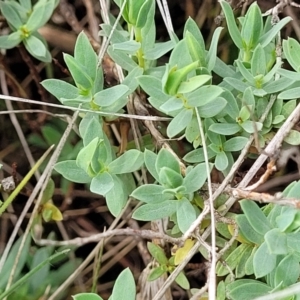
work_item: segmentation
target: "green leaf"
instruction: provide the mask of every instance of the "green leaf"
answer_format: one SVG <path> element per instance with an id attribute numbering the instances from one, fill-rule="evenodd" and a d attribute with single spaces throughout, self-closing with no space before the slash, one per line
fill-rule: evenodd
<path id="1" fill-rule="evenodd" d="M 247 143 L 248 142 L 248 138 L 240 136 L 241 137 L 234 137 L 226 141 L 223 145 L 224 152 L 225 151 L 231 151 L 229 152 L 235 151 L 239 151 L 243 149 Z"/>
<path id="2" fill-rule="evenodd" d="M 188 49 L 193 61 L 199 61 L 199 66 L 202 67 L 206 67 L 206 57 L 205 48 L 203 40 L 203 37 L 202 40 L 203 44 L 199 42 L 192 33 L 188 30 L 186 30 L 184 34 L 184 37 L 188 47 Z M 198 28 L 196 29 L 200 32 Z M 200 33 L 201 37 L 203 36 Z"/>
<path id="3" fill-rule="evenodd" d="M 210 72 L 211 71 L 214 69 L 216 63 L 217 55 L 218 40 L 223 29 L 222 27 L 217 27 L 214 31 L 212 39 L 209 50 L 207 56 L 207 68 Z"/>
<path id="4" fill-rule="evenodd" d="M 2 274 L 0 278 L 0 290 L 4 290 L 7 283 L 10 275 L 10 271 L 11 271 L 15 263 L 15 259 L 19 250 L 23 237 L 24 236 L 20 236 L 16 242 L 13 245 L 10 251 L 2 269 Z M 32 236 L 28 236 L 25 241 L 25 244 L 21 252 L 21 253 L 17 267 L 15 272 L 15 276 L 19 276 L 19 275 L 24 267 L 27 259 L 30 245 L 31 237 Z"/>
<path id="5" fill-rule="evenodd" d="M 287 233 L 287 243 L 289 248 L 297 252 L 300 252 L 300 242 L 299 244 L 300 233 L 298 232 L 294 232 L 290 233 Z"/>
<path id="6" fill-rule="evenodd" d="M 245 80 L 246 79 L 251 85 L 255 85 L 255 81 L 252 74 L 250 72 L 245 66 L 244 63 L 239 60 L 236 61 L 236 62 L 238 69 L 241 73 Z"/>
<path id="7" fill-rule="evenodd" d="M 110 298 L 112 300 L 126 299 L 127 300 L 135 300 L 136 296 L 136 292 L 135 281 L 133 276 L 129 268 L 126 268 L 126 269 L 122 271 L 115 282 L 113 289 L 112 294 Z"/>
<path id="8" fill-rule="evenodd" d="M 277 125 L 281 123 L 285 120 L 285 117 L 282 115 L 278 115 L 275 114 L 274 113 L 275 117 L 272 122 L 273 125 Z"/>
<path id="9" fill-rule="evenodd" d="M 184 274 L 183 272 L 180 272 L 176 278 L 175 277 L 175 282 L 181 287 L 186 290 L 190 289 L 189 281 L 188 280 Z"/>
<path id="10" fill-rule="evenodd" d="M 167 128 L 167 136 L 171 138 L 175 136 L 184 130 L 192 119 L 193 111 L 192 109 L 183 109 L 177 114 L 175 118 L 172 119 Z"/>
<path id="11" fill-rule="evenodd" d="M 238 124 L 228 123 L 213 123 L 209 128 L 210 131 L 223 135 L 233 135 L 240 131 L 240 127 Z"/>
<path id="12" fill-rule="evenodd" d="M 151 242 L 147 242 L 147 247 L 150 253 L 155 260 L 161 265 L 167 265 L 168 263 L 168 259 L 165 254 L 164 250 L 159 246 Z"/>
<path id="13" fill-rule="evenodd" d="M 157 279 L 162 276 L 162 275 L 166 273 L 166 271 L 164 267 L 160 266 L 159 266 L 155 268 L 151 270 L 151 271 L 147 279 L 149 281 L 153 281 Z"/>
<path id="14" fill-rule="evenodd" d="M 56 270 L 51 270 L 51 273 L 49 277 L 48 281 L 51 286 L 59 286 L 60 283 L 65 280 L 78 268 L 82 261 L 82 259 L 75 258 L 72 262 L 69 260 L 65 262 L 65 257 L 62 256 L 57 258 L 52 262 L 56 265 L 60 265 L 61 266 L 55 269 Z M 55 236 L 51 233 L 47 238 L 51 239 Z M 51 251 L 53 251 L 55 247 L 50 247 Z M 73 245 L 72 249 L 77 249 Z M 62 250 L 66 247 L 61 247 Z"/>
<path id="15" fill-rule="evenodd" d="M 171 216 L 177 209 L 177 205 L 178 201 L 176 200 L 167 200 L 163 202 L 155 204 L 146 204 L 140 207 L 134 212 L 132 217 L 137 220 L 147 221 L 151 221 L 160 219 L 162 218 Z"/>
<path id="16" fill-rule="evenodd" d="M 239 114 L 239 119 L 242 119 L 240 120 L 245 121 L 249 119 L 251 115 L 252 108 L 248 106 L 242 106 L 242 107 Z"/>
<path id="17" fill-rule="evenodd" d="M 255 244 L 260 245 L 264 240 L 264 236 L 261 234 L 255 231 L 249 222 L 246 216 L 242 214 L 236 216 L 236 221 L 239 227 L 239 229 L 241 233 L 246 239 Z"/>
<path id="18" fill-rule="evenodd" d="M 218 284 L 217 289 L 217 296 L 216 300 L 225 300 L 226 298 L 226 290 L 224 281 L 220 281 Z"/>
<path id="19" fill-rule="evenodd" d="M 92 293 L 79 293 L 81 294 L 77 294 L 71 297 L 75 300 L 103 300 L 103 298 L 102 298 L 96 294 Z"/>
<path id="20" fill-rule="evenodd" d="M 169 114 L 175 111 L 179 110 L 183 108 L 183 101 L 180 99 L 176 97 L 171 97 L 170 99 L 166 101 L 163 105 L 160 106 L 159 110 L 166 113 L 167 114 Z"/>
<path id="21" fill-rule="evenodd" d="M 144 158 L 145 164 L 147 168 L 150 173 L 156 180 L 157 182 L 159 179 L 159 174 L 158 176 L 159 169 L 157 172 L 156 165 L 157 155 L 151 151 L 147 149 L 145 149 L 144 154 Z M 176 162 L 174 165 L 176 169 L 176 170 L 180 170 L 179 168 L 178 161 L 176 167 Z M 157 167 L 160 168 L 163 166 L 163 165 L 159 166 Z M 165 155 L 169 157 L 168 154 L 165 154 Z M 173 158 L 170 159 L 173 161 Z M 163 161 L 162 159 L 161 162 Z"/>
<path id="22" fill-rule="evenodd" d="M 201 87 L 192 93 L 186 95 L 188 101 L 188 105 L 195 107 L 203 106 L 216 99 L 223 91 L 223 89 L 218 86 L 212 85 L 209 85 Z M 199 75 L 202 76 L 207 76 L 205 75 Z"/>
<path id="23" fill-rule="evenodd" d="M 74 50 L 74 58 L 80 65 L 84 66 L 85 70 L 92 80 L 94 81 L 96 77 L 97 61 L 97 56 L 88 38 L 84 32 L 81 32 L 78 36 L 76 42 Z"/>
<path id="24" fill-rule="evenodd" d="M 245 45 L 245 50 L 247 51 L 255 48 L 262 33 L 263 28 L 263 24 L 262 15 L 259 7 L 255 1 L 248 9 L 242 27 L 241 34 L 243 42 Z"/>
<path id="25" fill-rule="evenodd" d="M 26 24 L 28 31 L 32 32 L 37 30 L 41 27 L 47 23 L 53 13 L 54 10 L 58 3 L 54 0 L 50 0 L 48 1 L 40 1 L 35 4 Z"/>
<path id="26" fill-rule="evenodd" d="M 143 90 L 150 96 L 154 98 L 158 99 L 161 101 L 161 105 L 170 98 L 169 97 L 169 96 L 165 94 L 162 90 L 162 81 L 159 79 L 153 76 L 148 75 L 144 75 L 137 78 L 138 81 Z"/>
<path id="27" fill-rule="evenodd" d="M 97 148 L 102 141 L 97 137 L 93 139 L 88 145 L 81 149 L 77 157 L 76 162 L 78 166 L 79 167 L 83 169 L 86 173 L 90 175 L 91 171 L 90 168 L 94 157 L 97 150 Z"/>
<path id="28" fill-rule="evenodd" d="M 30 11 L 32 8 L 31 1 L 29 0 L 21 0 L 19 1 L 22 7 L 28 11 Z"/>
<path id="29" fill-rule="evenodd" d="M 147 19 L 147 14 L 149 14 L 149 9 L 150 11 L 153 1 L 151 0 L 142 1 L 143 4 L 139 10 L 137 17 L 136 26 L 138 28 L 143 28 L 145 26 Z M 137 1 L 133 1 L 134 4 Z M 154 20 L 153 21 L 154 23 Z"/>
<path id="30" fill-rule="evenodd" d="M 167 64 L 165 78 L 166 78 L 163 82 L 163 89 L 165 93 L 170 95 L 172 96 L 179 92 L 180 84 L 184 81 L 186 80 L 188 74 L 194 70 L 198 67 L 198 61 L 191 63 L 179 69 L 175 66 L 169 69 Z"/>
<path id="31" fill-rule="evenodd" d="M 30 35 L 29 37 L 23 40 L 24 44 L 26 48 L 30 54 L 38 59 L 45 57 L 46 57 L 46 54 L 47 50 L 45 46 L 42 41 L 33 35 Z"/>
<path id="32" fill-rule="evenodd" d="M 46 282 L 48 278 L 50 271 L 50 265 L 46 264 L 44 267 L 39 270 L 34 274 L 33 274 L 29 280 L 28 284 L 30 285 L 30 289 L 34 291 L 39 289 L 42 287 L 46 288 L 47 283 Z M 30 267 L 30 269 L 34 269 L 36 267 L 50 256 L 49 249 L 45 247 L 38 249 L 37 250 L 34 255 Z"/>
<path id="33" fill-rule="evenodd" d="M 268 231 L 272 229 L 271 225 L 265 215 L 254 201 L 246 200 L 241 200 L 240 203 L 241 207 L 249 222 L 255 231 L 263 235 L 267 233 Z"/>
<path id="34" fill-rule="evenodd" d="M 131 58 L 125 53 L 120 51 L 115 50 L 115 52 L 112 48 L 112 46 L 109 46 L 107 52 L 108 54 L 114 62 L 121 66 L 123 69 L 129 72 L 133 70 L 134 68 L 138 67 L 138 64 Z"/>
<path id="35" fill-rule="evenodd" d="M 254 256 L 256 251 L 257 251 L 257 247 L 253 247 L 252 250 L 251 254 L 248 259 L 245 265 L 245 273 L 246 275 L 250 275 L 254 274 L 253 261 Z"/>
<path id="36" fill-rule="evenodd" d="M 155 163 L 155 167 L 157 174 L 159 174 L 162 167 L 167 167 L 171 169 L 180 174 L 180 168 L 178 160 L 175 157 L 171 152 L 164 148 L 162 148 L 159 152 L 156 159 Z M 147 154 L 148 156 L 150 155 L 148 154 Z M 154 161 L 153 158 L 152 161 Z"/>
<path id="37" fill-rule="evenodd" d="M 42 202 L 41 200 L 42 204 L 43 204 L 48 201 L 48 200 L 52 198 L 54 191 L 55 186 L 54 181 L 50 178 L 44 191 L 42 197 Z"/>
<path id="38" fill-rule="evenodd" d="M 146 49 L 144 55 L 144 59 L 149 60 L 157 60 L 168 52 L 173 49 L 174 45 L 174 42 L 172 41 L 166 41 L 168 42 L 156 43 L 155 42 L 154 48 L 148 49 Z"/>
<path id="39" fill-rule="evenodd" d="M 289 144 L 292 145 L 300 145 L 300 132 L 296 130 L 290 130 L 289 134 L 284 138 L 284 141 Z"/>
<path id="40" fill-rule="evenodd" d="M 270 82 L 263 86 L 264 91 L 268 93 L 269 94 L 280 92 L 283 90 L 284 90 L 293 84 L 294 82 L 287 78 L 280 78 L 280 79 L 273 81 Z M 284 93 L 283 91 L 282 93 Z"/>
<path id="41" fill-rule="evenodd" d="M 192 35 L 199 44 L 201 49 L 203 49 L 202 51 L 204 52 L 203 55 L 204 56 L 205 47 L 205 43 L 202 35 L 198 25 L 191 17 L 189 17 L 186 22 L 184 28 L 184 37 L 188 36 L 189 35 L 188 32 Z M 188 45 L 190 45 L 189 42 Z M 193 57 L 192 54 L 191 56 Z"/>
<path id="42" fill-rule="evenodd" d="M 269 294 L 273 289 L 273 288 L 264 283 L 261 282 L 256 280 L 250 279 L 241 279 L 228 284 L 227 286 L 229 294 L 229 297 L 234 300 L 240 300 L 241 298 L 247 300 L 255 299 L 257 297 Z"/>
<path id="43" fill-rule="evenodd" d="M 166 71 L 165 75 L 168 75 L 170 69 L 179 70 L 177 69 L 183 68 L 190 64 L 192 61 L 192 59 L 189 53 L 188 46 L 185 40 L 184 39 L 180 41 L 179 40 L 171 53 L 169 60 L 169 64 L 166 65 Z M 194 62 L 194 68 L 196 69 L 198 66 L 198 62 Z M 163 84 L 167 81 L 163 79 Z M 164 78 L 167 79 L 167 78 L 168 77 Z"/>
<path id="44" fill-rule="evenodd" d="M 299 81 L 300 79 L 300 73 L 299 73 L 292 71 L 279 68 L 277 72 L 280 75 L 294 81 Z"/>
<path id="45" fill-rule="evenodd" d="M 191 225 L 196 219 L 197 217 L 196 212 L 192 204 L 185 198 L 182 199 L 178 201 L 177 216 L 177 223 L 179 228 L 182 233 L 184 233 L 188 230 Z"/>
<path id="46" fill-rule="evenodd" d="M 216 270 L 217 276 L 225 276 L 225 275 L 229 274 L 229 267 L 230 269 L 230 270 L 234 270 L 239 263 L 244 254 L 244 252 L 248 250 L 249 246 L 248 244 L 241 244 L 231 252 L 225 260 L 226 264 L 227 265 L 221 264 L 219 261 L 217 264 L 217 268 Z"/>
<path id="47" fill-rule="evenodd" d="M 144 162 L 143 157 L 143 153 L 138 150 L 134 149 L 132 149 L 127 151 L 122 155 L 113 161 L 108 165 L 108 169 L 110 173 L 117 174 L 121 174 L 133 172 L 139 169 L 140 169 Z"/>
<path id="48" fill-rule="evenodd" d="M 49 257 L 48 258 L 33 269 L 29 271 L 26 275 L 22 276 L 19 280 L 11 285 L 9 289 L 8 289 L 3 293 L 0 296 L 3 299 L 12 293 L 20 288 L 31 276 L 41 269 L 46 265 L 49 265 L 50 262 L 59 256 L 63 255 L 67 255 L 65 254 L 71 250 L 69 249 L 68 249 L 56 253 Z M 30 249 L 25 250 L 25 248 L 24 247 L 22 252 L 26 255 L 28 255 L 28 250 Z M 20 262 L 19 260 L 19 264 L 20 266 Z"/>
<path id="49" fill-rule="evenodd" d="M 226 112 L 234 121 L 238 115 L 240 110 L 239 109 L 237 102 L 235 98 L 230 91 L 226 90 L 222 93 L 222 97 L 227 101 L 227 105 L 225 106 L 224 110 L 225 114 Z"/>
<path id="50" fill-rule="evenodd" d="M 201 149 L 196 149 L 191 151 L 184 156 L 183 158 L 186 162 L 191 163 L 196 163 L 203 162 L 204 160 L 203 148 L 199 148 Z M 216 155 L 214 151 L 213 151 L 209 148 L 207 149 L 208 155 L 208 159 L 210 159 Z"/>
<path id="51" fill-rule="evenodd" d="M 248 120 L 244 121 L 244 122 L 240 124 L 243 129 L 247 132 L 249 133 L 253 133 L 257 131 L 260 131 L 262 128 L 263 124 L 258 122 L 254 122 L 249 120 Z"/>
<path id="52" fill-rule="evenodd" d="M 254 50 L 251 62 L 251 72 L 254 77 L 261 74 L 264 75 L 266 74 L 266 62 L 265 53 L 261 45 L 259 44 Z"/>
<path id="53" fill-rule="evenodd" d="M 74 86 L 68 83 L 61 80 L 53 79 L 47 79 L 41 82 L 42 86 L 59 100 L 62 102 L 61 98 L 62 99 L 64 98 L 67 99 L 74 99 L 78 97 L 79 93 L 78 89 Z"/>
<path id="54" fill-rule="evenodd" d="M 177 91 L 177 93 L 189 93 L 195 90 L 202 86 L 210 80 L 211 80 L 212 76 L 208 75 L 198 75 L 190 78 L 185 81 L 181 82 Z M 200 93 L 199 89 L 198 92 L 199 93 Z"/>
<path id="55" fill-rule="evenodd" d="M 220 151 L 222 152 L 217 153 L 215 160 L 215 167 L 220 171 L 222 171 L 226 169 L 228 165 L 228 159 L 226 153 L 224 151 Z"/>
<path id="56" fill-rule="evenodd" d="M 117 43 L 113 44 L 113 50 L 123 51 L 124 52 L 128 54 L 133 55 L 140 49 L 141 45 L 142 44 L 133 40 L 129 40 L 131 41 L 120 42 L 122 43 Z"/>
<path id="57" fill-rule="evenodd" d="M 247 246 L 244 250 L 243 254 L 241 256 L 238 264 L 235 271 L 236 278 L 240 278 L 244 277 L 246 273 L 245 272 L 245 267 L 248 259 L 251 254 L 252 250 L 253 250 L 253 246 L 251 245 L 247 245 Z"/>
<path id="58" fill-rule="evenodd" d="M 103 139 L 104 137 L 104 133 L 102 127 L 103 125 L 101 120 L 98 115 L 88 114 L 86 114 L 84 118 L 80 123 L 79 127 L 79 131 L 81 136 L 82 137 L 84 146 L 87 146 L 93 139 L 98 138 Z M 100 160 L 104 161 L 106 160 L 101 157 L 102 159 Z M 107 155 L 108 154 L 104 155 L 107 156 Z"/>
<path id="59" fill-rule="evenodd" d="M 126 204 L 127 198 L 128 200 L 128 195 L 125 189 L 123 182 L 119 177 L 120 175 L 111 174 L 111 176 L 113 180 L 114 185 L 106 195 L 106 202 L 109 210 L 112 214 L 115 217 L 119 215 Z"/>
<path id="60" fill-rule="evenodd" d="M 227 106 L 227 102 L 224 98 L 220 97 L 217 97 L 217 98 L 206 104 L 202 106 L 200 106 L 196 108 L 198 111 L 199 115 L 203 118 L 210 118 L 215 116 L 222 112 L 226 107 Z"/>
<path id="61" fill-rule="evenodd" d="M 90 76 L 86 73 L 85 68 L 85 67 L 75 60 L 75 58 L 68 54 L 64 53 L 63 56 L 64 56 L 64 60 L 74 80 L 76 85 L 79 89 L 83 91 L 87 91 L 91 89 L 92 85 L 92 80 Z"/>
<path id="62" fill-rule="evenodd" d="M 196 166 L 190 171 L 187 174 L 183 180 L 183 186 L 185 186 L 187 191 L 190 193 L 198 190 L 202 187 L 205 182 L 207 178 L 207 174 L 206 167 L 205 163 L 201 163 Z"/>
<path id="63" fill-rule="evenodd" d="M 235 78 L 227 77 L 223 79 L 225 80 L 224 81 L 230 85 L 231 86 L 238 91 L 243 92 L 247 89 L 248 85 L 241 80 Z"/>
<path id="64" fill-rule="evenodd" d="M 159 181 L 164 187 L 171 188 L 176 188 L 182 185 L 183 179 L 180 173 L 177 172 L 170 168 L 166 167 L 162 167 L 159 172 Z"/>
<path id="65" fill-rule="evenodd" d="M 243 47 L 242 39 L 241 34 L 236 24 L 234 15 L 231 7 L 229 3 L 225 1 L 221 1 L 220 4 L 225 15 L 228 26 L 228 29 L 231 37 L 236 46 L 240 49 L 244 48 Z"/>
<path id="66" fill-rule="evenodd" d="M 271 30 L 270 30 L 260 37 L 259 42 L 262 46 L 264 48 L 273 40 L 281 29 L 288 23 L 293 19 L 290 17 L 286 17 L 282 19 L 277 23 L 273 26 L 272 26 Z"/>
<path id="67" fill-rule="evenodd" d="M 92 179 L 90 187 L 91 192 L 101 195 L 105 195 L 113 188 L 114 184 L 114 182 L 111 176 L 108 172 L 105 172 L 98 174 Z"/>
<path id="68" fill-rule="evenodd" d="M 288 229 L 293 223 L 295 219 L 298 211 L 290 207 L 285 209 L 283 209 L 282 208 L 281 213 L 276 219 L 276 224 L 280 231 L 283 232 L 288 230 Z"/>
<path id="69" fill-rule="evenodd" d="M 11 1 L 1 1 L 0 4 L 0 8 L 3 15 L 12 28 L 16 31 L 23 25 L 23 23 L 19 15 Z"/>
<path id="70" fill-rule="evenodd" d="M 143 73 L 143 69 L 139 67 L 136 67 L 128 73 L 124 80 L 122 81 L 122 85 L 128 86 L 130 93 L 133 93 L 136 89 L 138 86 L 138 84 L 137 77 L 141 76 Z"/>
<path id="71" fill-rule="evenodd" d="M 283 105 L 281 113 L 285 118 L 289 118 L 288 117 L 296 107 L 296 100 L 291 100 L 289 101 L 288 101 Z"/>
<path id="72" fill-rule="evenodd" d="M 275 286 L 281 284 L 285 287 L 291 286 L 292 284 L 296 283 L 298 279 L 300 274 L 299 265 L 299 260 L 296 256 L 295 254 L 291 253 L 283 258 L 280 262 L 276 268 L 275 273 L 274 280 L 275 282 Z"/>
<path id="73" fill-rule="evenodd" d="M 174 198 L 174 195 L 168 193 L 164 193 L 165 188 L 159 185 L 151 184 L 147 184 L 141 186 L 134 190 L 131 196 L 143 202 L 148 203 L 157 203 Z"/>
<path id="74" fill-rule="evenodd" d="M 75 160 L 67 160 L 65 161 L 59 162 L 55 164 L 54 169 L 59 173 L 65 178 L 72 182 L 81 183 L 88 183 L 92 180 L 91 179 L 88 175 L 82 168 L 78 167 Z"/>
<path id="75" fill-rule="evenodd" d="M 11 35 L 0 36 L 0 48 L 3 49 L 11 49 L 18 45 L 21 41 L 21 36 L 19 31 L 9 34 Z"/>
<path id="76" fill-rule="evenodd" d="M 268 253 L 268 245 L 264 242 L 265 243 L 261 244 L 254 255 L 253 261 L 254 273 L 257 279 L 267 275 L 268 274 L 273 271 L 276 266 L 276 255 Z"/>
<path id="77" fill-rule="evenodd" d="M 282 232 L 277 228 L 273 228 L 273 229 L 267 232 L 264 237 L 265 237 L 265 241 L 268 247 L 269 252 L 270 254 L 281 255 L 285 255 L 288 253 L 287 238 L 286 233 Z"/>

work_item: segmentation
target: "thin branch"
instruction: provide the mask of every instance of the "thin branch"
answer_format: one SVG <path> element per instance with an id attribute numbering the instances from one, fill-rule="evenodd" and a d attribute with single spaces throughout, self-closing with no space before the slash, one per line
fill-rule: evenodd
<path id="1" fill-rule="evenodd" d="M 104 44 L 102 44 L 102 46 L 99 52 L 98 59 L 98 68 L 101 64 L 103 59 L 110 42 L 111 39 L 114 32 L 117 27 L 122 16 L 123 11 L 127 2 L 127 0 L 125 0 L 122 4 L 120 11 L 118 15 L 110 33 L 107 39 L 106 39 Z"/>
<path id="2" fill-rule="evenodd" d="M 35 164 L 35 161 L 33 157 L 29 148 L 28 144 L 21 127 L 15 114 L 11 112 L 10 117 L 11 121 L 14 126 L 27 158 L 32 169 Z M 0 79 L 2 92 L 6 95 L 2 95 L 4 100 L 6 100 L 5 103 L 8 110 L 12 112 L 14 109 L 12 105 L 9 100 L 10 100 L 11 96 L 9 96 L 9 94 L 6 83 L 6 79 L 5 74 L 3 70 L 0 70 Z M 35 172 L 35 176 L 38 181 L 40 177 L 40 174 L 38 170 Z M 42 105 L 39 101 L 35 101 L 41 105 Z"/>
<path id="3" fill-rule="evenodd" d="M 293 207 L 297 209 L 300 209 L 300 199 L 298 198 L 292 198 L 284 197 L 283 198 L 282 193 L 276 193 L 274 196 L 270 194 L 266 193 L 260 193 L 236 188 L 234 189 L 229 188 L 225 191 L 228 192 L 236 199 L 246 199 L 256 201 L 260 203 L 271 203 L 283 206 L 289 206 Z"/>
<path id="4" fill-rule="evenodd" d="M 80 108 L 62 105 L 50 103 L 43 103 L 43 105 L 57 108 L 71 110 L 71 111 L 88 112 L 93 113 L 105 116 L 113 116 L 127 118 L 131 119 L 130 118 L 147 121 L 147 120 L 152 121 L 170 121 L 171 119 L 172 118 L 165 117 L 145 116 L 136 115 L 132 115 L 116 113 L 104 112 L 87 109 Z M 0 99 L 28 103 L 33 104 L 42 105 L 39 101 L 28 99 L 0 94 Z"/>
<path id="5" fill-rule="evenodd" d="M 84 238 L 78 237 L 70 240 L 60 241 L 56 241 L 44 239 L 35 239 L 36 243 L 41 246 L 68 246 L 72 245 L 79 246 L 94 242 L 98 242 L 108 237 L 117 236 L 135 236 L 146 239 L 150 240 L 155 239 L 163 239 L 167 242 L 174 244 L 181 245 L 183 241 L 179 238 L 174 238 L 162 233 L 157 232 L 150 230 L 140 230 L 129 228 L 123 229 L 118 229 L 102 232 L 103 233 L 94 234 L 88 237 L 82 237 Z"/>
<path id="6" fill-rule="evenodd" d="M 24 234 L 17 254 L 15 258 L 15 262 L 12 268 L 10 275 L 9 280 L 5 289 L 8 290 L 12 283 L 13 279 L 19 259 L 27 237 L 29 233 L 39 208 L 41 201 L 42 201 L 43 193 L 47 185 L 48 181 L 50 177 L 55 164 L 62 150 L 67 138 L 70 133 L 80 111 L 76 111 L 73 116 L 72 120 L 68 125 L 56 148 L 45 169 L 37 184 L 34 189 L 18 221 L 23 221 L 26 214 L 25 211 L 27 212 L 29 208 L 33 202 L 39 190 L 41 189 L 39 196 L 36 202 Z M 14 233 L 10 236 L 16 235 L 16 232 Z"/>
<path id="7" fill-rule="evenodd" d="M 211 220 L 211 265 L 209 275 L 209 299 L 214 300 L 216 296 L 216 261 L 217 263 L 216 256 L 216 228 L 214 210 L 213 195 L 212 188 L 212 184 L 210 174 L 210 167 L 208 155 L 207 150 L 206 139 L 203 128 L 201 119 L 197 107 L 195 110 L 197 118 L 203 149 L 204 156 L 206 168 L 207 178 L 208 183 L 209 201 L 209 205 Z M 201 213 L 198 218 L 192 223 L 190 227 L 186 232 L 182 238 L 185 239 L 193 233 L 197 227 L 198 228 L 202 221 Z"/>

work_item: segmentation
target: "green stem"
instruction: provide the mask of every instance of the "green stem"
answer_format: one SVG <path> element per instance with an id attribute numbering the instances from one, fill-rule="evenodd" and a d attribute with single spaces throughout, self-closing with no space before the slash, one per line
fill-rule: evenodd
<path id="1" fill-rule="evenodd" d="M 42 163 L 48 155 L 54 146 L 54 145 L 49 148 L 37 162 L 33 167 L 27 174 L 20 183 L 9 196 L 0 207 L 0 217 L 2 214 L 12 202 L 15 198 L 25 186 L 32 176 Z"/>
<path id="2" fill-rule="evenodd" d="M 142 35 L 141 28 L 134 28 L 135 32 L 135 38 L 136 42 L 137 42 L 141 43 L 141 46 L 137 52 L 137 56 L 139 65 L 141 68 L 145 69 L 145 65 L 144 54 L 142 49 L 142 39 L 143 39 Z"/>

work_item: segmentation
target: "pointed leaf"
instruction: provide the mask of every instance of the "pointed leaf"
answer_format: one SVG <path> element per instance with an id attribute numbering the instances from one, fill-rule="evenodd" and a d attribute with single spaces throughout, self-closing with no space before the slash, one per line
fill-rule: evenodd
<path id="1" fill-rule="evenodd" d="M 143 153 L 138 150 L 134 149 L 132 149 L 127 151 L 108 165 L 108 169 L 110 173 L 117 174 L 131 173 L 137 170 L 142 166 L 144 162 L 143 157 Z"/>
<path id="2" fill-rule="evenodd" d="M 126 269 L 122 271 L 115 282 L 113 289 L 112 294 L 110 298 L 112 300 L 126 299 L 127 300 L 135 300 L 136 296 L 136 292 L 135 281 L 133 276 L 129 268 L 126 268 Z"/>
<path id="3" fill-rule="evenodd" d="M 90 187 L 91 192 L 101 195 L 105 195 L 113 188 L 114 184 L 114 182 L 111 176 L 108 172 L 105 172 L 98 174 L 92 179 Z"/>
<path id="4" fill-rule="evenodd" d="M 174 198 L 174 195 L 173 195 L 169 193 L 164 193 L 165 188 L 159 185 L 151 184 L 146 184 L 148 185 L 143 185 L 134 190 L 131 196 L 143 202 L 148 203 L 157 203 Z"/>
<path id="5" fill-rule="evenodd" d="M 177 213 L 177 223 L 179 228 L 182 233 L 184 233 L 188 230 L 191 225 L 196 219 L 197 217 L 196 212 L 192 204 L 186 198 L 182 198 L 184 199 L 179 200 L 178 204 Z"/>
<path id="6" fill-rule="evenodd" d="M 171 138 L 175 136 L 181 132 L 186 128 L 188 124 L 191 120 L 192 119 L 193 111 L 192 109 L 183 109 L 183 110 L 179 112 L 179 113 L 169 124 L 167 128 L 167 136 Z"/>
<path id="7" fill-rule="evenodd" d="M 177 205 L 178 201 L 176 200 L 168 200 L 161 203 L 153 204 L 146 204 L 140 207 L 134 212 L 132 217 L 137 220 L 149 221 L 161 219 L 162 218 L 171 216 L 177 209 Z"/>
<path id="8" fill-rule="evenodd" d="M 183 180 L 183 186 L 185 186 L 187 191 L 190 192 L 194 192 L 200 189 L 203 185 L 207 178 L 207 174 L 206 167 L 205 163 L 201 163 L 196 166 L 190 171 L 187 174 Z"/>
<path id="9" fill-rule="evenodd" d="M 56 163 L 54 169 L 59 173 L 65 178 L 72 182 L 81 183 L 88 183 L 92 180 L 91 179 L 88 175 L 82 168 L 78 167 L 76 161 L 74 160 L 67 160 L 65 161 Z"/>

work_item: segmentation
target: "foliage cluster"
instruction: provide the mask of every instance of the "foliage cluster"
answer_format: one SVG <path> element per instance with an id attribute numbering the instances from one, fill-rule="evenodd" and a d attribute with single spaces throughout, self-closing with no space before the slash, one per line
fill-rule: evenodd
<path id="1" fill-rule="evenodd" d="M 103 68 L 98 64 L 98 58 L 85 34 L 81 33 L 78 37 L 73 56 L 64 53 L 64 59 L 75 85 L 56 79 L 47 79 L 42 82 L 43 87 L 53 95 L 65 106 L 86 110 L 80 116 L 79 131 L 83 147 L 70 159 L 62 160 L 55 165 L 55 170 L 68 180 L 77 183 L 87 184 L 92 192 L 105 196 L 108 209 L 115 217 L 119 215 L 130 197 L 143 204 L 134 211 L 132 218 L 143 221 L 152 221 L 169 217 L 169 235 L 176 237 L 185 234 L 203 210 L 205 198 L 200 192 L 213 168 L 226 176 L 231 169 L 237 156 L 246 145 L 251 135 L 256 133 L 261 148 L 265 146 L 268 140 L 296 107 L 300 92 L 299 84 L 300 78 L 300 44 L 292 38 L 282 41 L 283 56 L 295 71 L 282 69 L 282 57 L 278 50 L 281 29 L 292 19 L 287 17 L 273 24 L 271 16 L 264 19 L 257 3 L 252 4 L 244 17 L 240 17 L 237 25 L 231 6 L 225 1 L 220 1 L 228 27 L 229 35 L 238 50 L 238 56 L 232 65 L 227 65 L 217 57 L 218 41 L 223 28 L 219 27 L 215 30 L 208 51 L 200 30 L 193 19 L 186 20 L 182 39 L 169 29 L 170 41 L 156 42 L 155 13 L 155 1 L 114 0 L 123 12 L 124 24 L 113 25 L 116 20 L 111 16 L 110 24 L 102 24 L 100 34 L 110 40 L 108 54 L 123 70 L 125 77 L 121 83 L 112 87 L 104 88 Z M 240 232 L 238 238 L 224 254 L 217 266 L 217 274 L 220 278 L 217 299 L 249 299 L 287 287 L 297 282 L 299 275 L 300 248 L 297 243 L 299 236 L 299 212 L 295 209 L 270 204 L 262 208 L 248 200 L 241 200 L 242 215 L 226 215 L 237 222 Z M 143 90 L 147 95 L 149 104 L 159 112 L 170 117 L 166 130 L 167 137 L 171 139 L 183 136 L 191 150 L 182 158 L 162 147 L 156 155 L 150 148 L 129 149 L 118 156 L 104 129 L 105 125 L 126 111 L 126 106 L 134 94 Z M 49 62 L 51 57 L 42 38 L 36 30 L 47 22 L 57 4 L 55 1 L 40 1 L 32 7 L 30 2 L 23 0 L 19 2 L 5 0 L 0 3 L 0 8 L 12 31 L 11 35 L 0 37 L 0 48 L 10 49 L 22 41 L 30 54 L 43 61 Z M 160 265 L 150 273 L 150 280 L 154 280 L 166 273 L 171 273 L 179 262 L 178 254 L 170 258 L 159 246 L 149 243 L 147 248 Z M 111 299 L 119 299 L 123 292 L 121 285 L 129 284 L 127 299 L 135 299 L 134 280 L 129 270 L 125 270 L 116 282 Z M 52 195 L 50 186 L 43 203 L 45 208 L 36 222 L 60 219 L 58 209 L 48 201 Z M 217 227 L 217 246 L 223 248 L 231 237 L 231 227 L 220 223 Z M 147 169 L 152 178 L 151 183 L 139 184 L 132 175 L 143 167 Z M 300 188 L 299 183 L 292 183 L 285 192 L 286 197 L 297 197 Z M 300 134 L 292 130 L 285 142 L 295 145 L 300 145 Z M 183 289 L 190 289 L 189 283 L 183 272 L 175 280 Z M 189 238 L 182 249 L 177 250 L 183 258 L 194 244 Z M 74 295 L 74 299 L 103 299 L 93 294 Z M 160 64 L 160 57 L 170 52 L 167 64 Z M 273 97 L 274 103 L 268 115 L 263 115 Z M 215 202 L 215 208 L 220 209 L 224 201 L 224 197 Z M 208 250 L 200 248 L 201 254 L 209 260 Z M 201 230 L 208 228 L 209 217 L 201 226 Z M 40 248 L 44 256 L 50 255 L 45 248 Z M 215 75 L 222 79 L 219 85 Z M 182 167 L 181 158 L 187 166 Z M 287 299 L 298 299 L 296 295 Z"/>

